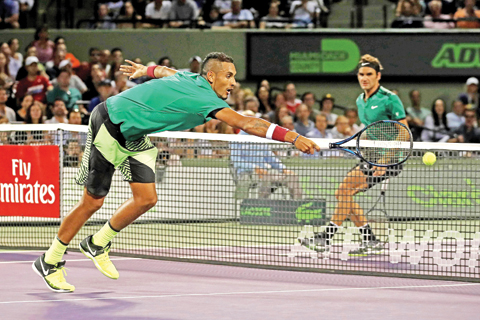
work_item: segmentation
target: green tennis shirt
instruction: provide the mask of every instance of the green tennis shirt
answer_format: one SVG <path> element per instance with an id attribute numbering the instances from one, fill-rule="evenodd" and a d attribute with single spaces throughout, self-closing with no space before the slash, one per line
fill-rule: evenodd
<path id="1" fill-rule="evenodd" d="M 120 129 L 126 140 L 134 141 L 147 134 L 164 131 L 180 131 L 193 128 L 212 119 L 208 116 L 212 111 L 229 107 L 227 103 L 218 97 L 211 87 L 207 80 L 198 74 L 187 72 L 178 72 L 174 75 L 159 79 L 155 79 L 129 89 L 106 100 L 107 108 L 111 121 L 116 124 L 120 124 Z"/>
<path id="2" fill-rule="evenodd" d="M 364 100 L 365 93 L 360 94 L 356 101 L 360 121 L 367 126 L 372 123 L 381 120 L 400 120 L 406 117 L 404 106 L 398 96 L 381 86 L 376 92 L 365 101 Z"/>

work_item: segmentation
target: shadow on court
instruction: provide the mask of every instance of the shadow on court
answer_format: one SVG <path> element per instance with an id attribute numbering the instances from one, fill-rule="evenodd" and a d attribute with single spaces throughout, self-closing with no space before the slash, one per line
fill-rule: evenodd
<path id="1" fill-rule="evenodd" d="M 268 270 L 200 264 L 116 257 L 111 257 L 120 273 L 119 280 L 111 280 L 101 274 L 89 259 L 78 253 L 66 254 L 67 280 L 76 287 L 75 293 L 63 294 L 51 292 L 40 277 L 32 271 L 31 263 L 42 252 L 0 252 L 0 282 L 2 286 L 0 293 L 0 310 L 2 319 L 213 319 L 379 319 L 478 319 L 480 291 L 480 283 L 341 275 Z"/>

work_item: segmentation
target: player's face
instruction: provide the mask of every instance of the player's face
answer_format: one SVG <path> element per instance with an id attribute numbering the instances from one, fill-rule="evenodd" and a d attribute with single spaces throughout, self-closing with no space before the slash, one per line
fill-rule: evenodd
<path id="1" fill-rule="evenodd" d="M 211 83 L 213 89 L 219 98 L 223 99 L 223 100 L 227 99 L 230 92 L 234 89 L 236 82 L 235 77 L 236 73 L 236 69 L 233 63 L 226 62 L 222 62 L 217 65 L 218 66 L 217 70 L 212 70 L 214 76 L 210 79 L 214 80 Z"/>
<path id="2" fill-rule="evenodd" d="M 363 90 L 368 91 L 369 91 L 377 86 L 378 86 L 380 78 L 381 78 L 381 73 L 379 72 L 377 73 L 373 68 L 367 67 L 363 67 L 358 70 L 358 72 L 357 77 L 360 85 Z"/>

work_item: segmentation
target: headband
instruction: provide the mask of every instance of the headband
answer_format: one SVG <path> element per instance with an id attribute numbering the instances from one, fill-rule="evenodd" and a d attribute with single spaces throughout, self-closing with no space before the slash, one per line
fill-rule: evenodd
<path id="1" fill-rule="evenodd" d="M 358 69 L 359 69 L 363 67 L 368 67 L 373 69 L 377 72 L 380 72 L 380 66 L 377 64 L 369 62 L 361 62 L 360 64 L 359 62 Z"/>

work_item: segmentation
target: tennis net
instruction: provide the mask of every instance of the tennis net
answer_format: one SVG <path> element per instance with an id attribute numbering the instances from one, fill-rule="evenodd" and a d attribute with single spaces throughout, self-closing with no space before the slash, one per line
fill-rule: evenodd
<path id="1" fill-rule="evenodd" d="M 335 194 L 346 174 L 359 163 L 356 158 L 340 151 L 323 150 L 315 155 L 302 155 L 288 144 L 274 142 L 246 135 L 163 132 L 149 137 L 159 151 L 156 166 L 157 205 L 119 233 L 112 246 L 112 254 L 153 258 L 298 270 L 415 277 L 455 279 L 478 281 L 480 273 L 480 146 L 472 144 L 415 143 L 413 155 L 405 164 L 400 174 L 355 195 L 353 200 L 359 205 L 350 216 L 353 220 L 363 211 L 380 245 L 379 250 L 359 252 L 362 247 L 362 230 L 348 219 L 341 225 L 328 246 L 317 251 L 301 246 L 299 239 L 311 239 L 314 233 L 328 232 L 327 226 L 338 204 Z M 46 249 L 51 243 L 62 220 L 82 195 L 83 187 L 75 184 L 74 178 L 79 166 L 86 137 L 86 129 L 83 125 L 0 125 L 0 248 Z M 128 184 L 117 171 L 104 205 L 89 221 L 71 243 L 77 243 L 97 230 L 131 194 Z M 39 178 L 28 172 L 28 163 L 38 162 L 47 176 Z M 426 151 L 435 153 L 437 160 L 433 166 L 427 166 L 421 162 Z M 52 167 L 48 154 L 57 152 L 56 165 Z M 333 141 L 317 139 L 322 147 Z M 58 188 L 58 198 L 48 193 Z"/>

